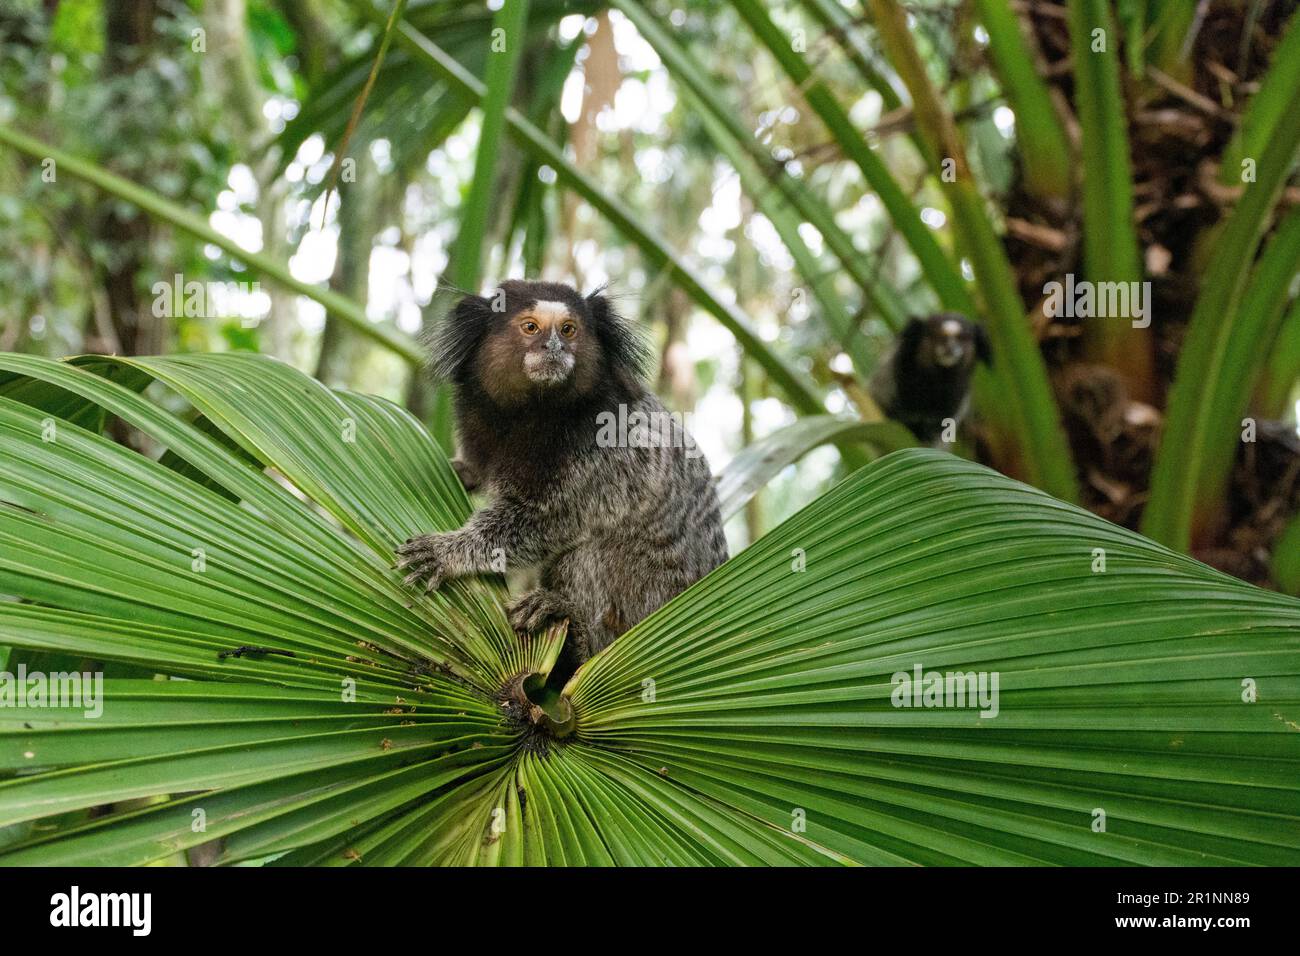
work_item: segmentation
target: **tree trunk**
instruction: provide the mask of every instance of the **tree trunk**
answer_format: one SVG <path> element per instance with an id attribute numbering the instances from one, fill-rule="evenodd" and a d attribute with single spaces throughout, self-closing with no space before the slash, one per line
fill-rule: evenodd
<path id="1" fill-rule="evenodd" d="M 106 294 L 111 322 L 123 353 L 129 355 L 150 354 L 163 351 L 167 333 L 166 319 L 154 316 L 150 305 L 140 293 L 139 276 L 152 232 L 150 220 L 140 212 L 122 210 L 119 204 L 105 203 L 95 221 L 95 235 L 110 252 L 107 264 L 102 267 L 100 280 Z M 140 68 L 153 40 L 155 19 L 160 15 L 156 0 L 106 0 L 104 7 L 105 23 L 104 73 L 110 79 L 129 75 Z M 109 103 L 108 110 L 122 107 Z"/>
<path id="2" fill-rule="evenodd" d="M 335 267 L 330 282 L 330 289 L 364 305 L 368 298 L 370 256 L 381 204 L 377 200 L 378 171 L 369 160 L 368 154 L 364 152 L 358 158 L 356 182 L 340 185 L 338 218 L 339 234 Z M 349 368 L 355 356 L 356 338 L 336 316 L 327 313 L 320 341 L 315 377 L 329 385 L 349 384 Z"/>

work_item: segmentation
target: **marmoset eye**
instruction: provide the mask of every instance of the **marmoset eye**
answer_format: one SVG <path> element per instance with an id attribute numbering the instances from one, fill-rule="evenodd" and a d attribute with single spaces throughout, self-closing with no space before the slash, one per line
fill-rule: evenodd
<path id="1" fill-rule="evenodd" d="M 571 322 L 565 322 L 561 328 L 561 334 L 567 338 L 572 338 L 576 333 L 576 325 Z"/>
<path id="2" fill-rule="evenodd" d="M 525 334 L 532 335 L 536 334 L 539 330 L 539 325 L 535 322 L 530 320 L 522 323 L 521 327 Z"/>

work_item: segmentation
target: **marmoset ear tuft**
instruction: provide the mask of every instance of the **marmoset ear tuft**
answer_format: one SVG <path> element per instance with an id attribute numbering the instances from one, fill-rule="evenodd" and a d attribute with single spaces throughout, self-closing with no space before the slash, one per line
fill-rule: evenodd
<path id="1" fill-rule="evenodd" d="M 918 352 L 922 341 L 928 333 L 928 324 L 925 318 L 917 316 L 911 316 L 898 334 L 896 348 L 898 354 L 914 358 Z"/>
<path id="2" fill-rule="evenodd" d="M 621 370 L 639 378 L 645 376 L 651 364 L 653 352 L 642 329 L 616 312 L 602 287 L 586 297 L 586 305 L 594 332 L 610 367 Z"/>
<path id="3" fill-rule="evenodd" d="M 437 379 L 447 382 L 462 382 L 470 373 L 469 365 L 491 326 L 492 318 L 491 304 L 488 299 L 475 295 L 467 295 L 458 302 L 433 332 L 428 342 L 430 354 L 430 368 Z"/>

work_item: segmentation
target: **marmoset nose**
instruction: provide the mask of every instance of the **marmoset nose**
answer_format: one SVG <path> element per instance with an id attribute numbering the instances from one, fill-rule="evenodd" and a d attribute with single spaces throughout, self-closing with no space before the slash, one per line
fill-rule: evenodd
<path id="1" fill-rule="evenodd" d="M 563 351 L 563 342 L 556 332 L 552 330 L 546 344 L 547 352 L 556 353 Z"/>

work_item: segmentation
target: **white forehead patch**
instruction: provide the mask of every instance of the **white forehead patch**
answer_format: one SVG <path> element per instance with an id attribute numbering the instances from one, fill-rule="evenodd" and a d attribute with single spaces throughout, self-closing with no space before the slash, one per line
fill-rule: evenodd
<path id="1" fill-rule="evenodd" d="M 948 319 L 943 322 L 941 328 L 943 333 L 948 336 L 956 337 L 961 335 L 962 331 L 962 324 L 956 320 Z"/>
<path id="2" fill-rule="evenodd" d="M 533 304 L 529 310 L 539 318 L 549 318 L 553 320 L 558 320 L 566 318 L 570 315 L 570 309 L 568 305 L 561 302 L 549 300 L 539 300 Z"/>

